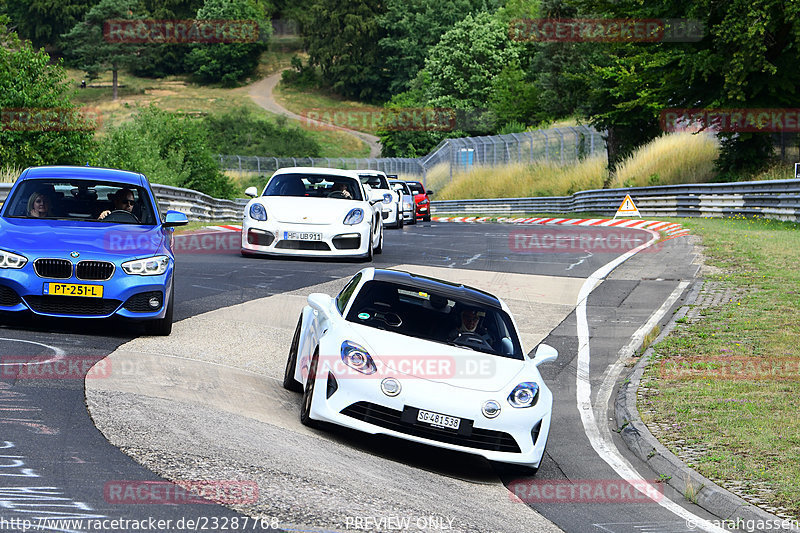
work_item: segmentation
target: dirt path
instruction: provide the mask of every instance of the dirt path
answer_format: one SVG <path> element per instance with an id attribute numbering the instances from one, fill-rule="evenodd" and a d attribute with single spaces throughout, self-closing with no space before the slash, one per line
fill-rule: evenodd
<path id="1" fill-rule="evenodd" d="M 380 157 L 381 149 L 378 137 L 373 135 L 337 126 L 307 118 L 292 112 L 284 108 L 274 99 L 273 90 L 281 79 L 282 70 L 253 84 L 249 88 L 249 94 L 256 104 L 273 113 L 287 116 L 292 119 L 316 126 L 343 131 L 355 136 L 369 145 L 370 149 L 369 157 L 373 158 Z"/>

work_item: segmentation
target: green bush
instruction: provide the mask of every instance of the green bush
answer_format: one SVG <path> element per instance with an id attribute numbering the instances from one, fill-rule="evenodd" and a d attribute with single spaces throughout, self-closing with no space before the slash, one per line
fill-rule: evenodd
<path id="1" fill-rule="evenodd" d="M 308 133 L 297 127 L 286 127 L 285 121 L 276 123 L 250 112 L 247 108 L 242 107 L 228 113 L 207 116 L 202 123 L 209 137 L 209 145 L 215 153 L 241 155 L 287 157 L 302 154 L 308 157 L 319 157 L 322 148 Z"/>
<path id="2" fill-rule="evenodd" d="M 96 161 L 97 165 L 144 173 L 152 182 L 193 189 L 218 198 L 232 198 L 236 196 L 235 189 L 228 179 L 220 170 L 208 143 L 208 139 L 201 122 L 150 107 L 137 113 L 131 121 L 111 130 L 100 142 Z"/>

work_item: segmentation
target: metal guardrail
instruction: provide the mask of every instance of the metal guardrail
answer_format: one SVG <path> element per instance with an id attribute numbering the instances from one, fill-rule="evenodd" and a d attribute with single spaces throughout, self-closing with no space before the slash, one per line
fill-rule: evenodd
<path id="1" fill-rule="evenodd" d="M 626 194 L 630 194 L 642 216 L 651 217 L 666 216 L 681 217 L 732 216 L 738 215 L 755 216 L 800 222 L 800 179 L 729 183 L 678 185 L 581 191 L 570 196 L 554 197 L 484 199 L 466 200 L 432 201 L 433 212 L 463 215 L 506 215 L 532 213 L 592 213 L 604 216 L 614 216 Z M 196 191 L 152 183 L 161 212 L 172 209 L 186 213 L 190 220 L 209 221 L 240 220 L 247 199 L 227 200 L 214 198 Z M 12 185 L 4 183 L 0 185 L 0 205 L 4 201 Z"/>
<path id="2" fill-rule="evenodd" d="M 642 216 L 703 217 L 745 215 L 800 222 L 800 180 L 770 180 L 763 181 L 710 184 L 698 184 L 591 190 L 583 191 L 564 197 L 512 198 L 439 201 L 431 201 L 432 212 L 441 214 L 472 215 L 476 214 L 499 215 L 534 213 L 592 213 L 604 216 L 613 216 L 624 199 L 626 194 L 630 194 Z"/>
<path id="3" fill-rule="evenodd" d="M 201 221 L 212 221 L 235 220 L 241 219 L 244 207 L 248 199 L 229 200 L 225 199 L 217 199 L 197 191 L 181 188 L 158 184 L 150 184 L 158 202 L 159 210 L 163 213 L 170 209 L 184 212 L 190 220 Z M 5 201 L 12 186 L 10 183 L 1 183 L 0 188 L 0 206 Z"/>

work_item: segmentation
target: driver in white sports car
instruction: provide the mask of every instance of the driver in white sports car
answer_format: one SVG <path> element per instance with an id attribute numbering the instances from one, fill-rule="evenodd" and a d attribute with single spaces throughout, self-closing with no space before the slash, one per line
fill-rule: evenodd
<path id="1" fill-rule="evenodd" d="M 478 336 L 491 346 L 494 347 L 495 342 L 493 338 L 485 327 L 479 327 L 481 319 L 486 315 L 485 311 L 480 311 L 476 309 L 471 309 L 467 308 L 462 310 L 460 314 L 460 318 L 461 322 L 459 326 L 451 330 L 448 336 L 448 340 L 452 342 L 461 336 L 470 334 Z"/>

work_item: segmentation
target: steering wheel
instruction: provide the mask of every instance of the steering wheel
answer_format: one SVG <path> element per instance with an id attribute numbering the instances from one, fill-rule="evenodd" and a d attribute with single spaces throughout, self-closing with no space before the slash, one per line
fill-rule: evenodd
<path id="1" fill-rule="evenodd" d="M 480 348 L 492 350 L 492 346 L 478 334 L 470 332 L 459 332 L 459 333 L 452 342 L 471 348 Z"/>
<path id="2" fill-rule="evenodd" d="M 132 213 L 126 210 L 119 209 L 121 210 L 115 210 L 101 220 L 105 222 L 126 223 L 134 223 L 139 224 L 140 222 L 136 216 Z"/>
<path id="3" fill-rule="evenodd" d="M 349 197 L 345 195 L 343 191 L 337 191 L 339 190 L 331 192 L 328 196 L 329 198 L 348 199 Z"/>

